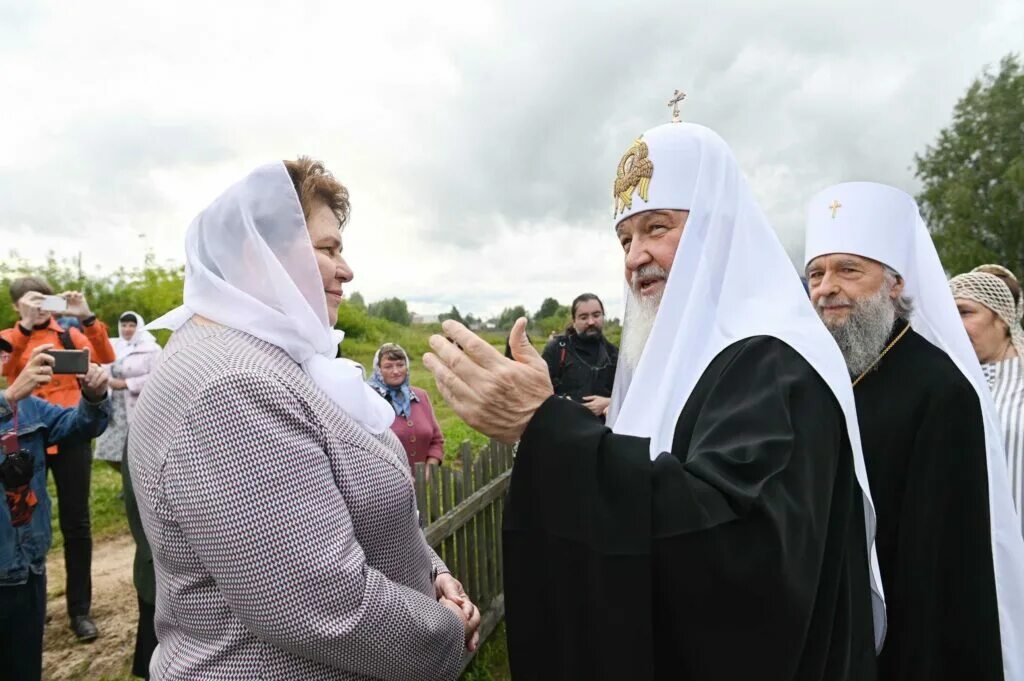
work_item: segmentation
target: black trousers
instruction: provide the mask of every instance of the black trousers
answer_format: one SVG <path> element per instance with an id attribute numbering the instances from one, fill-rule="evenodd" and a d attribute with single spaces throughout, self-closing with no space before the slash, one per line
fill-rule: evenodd
<path id="1" fill-rule="evenodd" d="M 90 498 L 92 458 L 91 441 L 62 443 L 58 448 L 58 454 L 46 456 L 47 467 L 53 474 L 56 491 L 60 531 L 64 539 L 64 556 L 66 572 L 66 598 L 69 617 L 89 615 L 91 607 L 91 578 L 92 544 L 90 512 Z"/>
<path id="2" fill-rule="evenodd" d="M 149 680 L 149 667 L 152 656 L 158 644 L 155 632 L 155 605 L 149 604 L 138 597 L 139 618 L 132 667 L 132 675 Z"/>
<path id="3" fill-rule="evenodd" d="M 0 586 L 0 681 L 40 681 L 42 673 L 43 636 L 46 612 L 46 576 L 30 573 L 27 584 L 16 586 Z"/>

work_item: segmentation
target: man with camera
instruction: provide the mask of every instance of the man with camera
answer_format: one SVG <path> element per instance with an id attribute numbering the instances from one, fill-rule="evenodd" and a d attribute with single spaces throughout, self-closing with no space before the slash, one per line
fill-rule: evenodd
<path id="1" fill-rule="evenodd" d="M 58 408 L 76 407 L 83 394 L 78 376 L 86 374 L 91 363 L 102 364 L 113 363 L 116 358 L 105 326 L 91 311 L 84 296 L 76 290 L 55 295 L 51 285 L 39 276 L 15 279 L 10 286 L 11 299 L 20 319 L 12 329 L 0 331 L 0 336 L 11 348 L 1 371 L 10 386 L 26 370 L 37 348 L 50 346 L 56 369 L 46 382 L 38 384 L 33 394 Z M 92 545 L 89 500 L 91 480 L 91 437 L 66 437 L 58 446 L 47 449 L 46 468 L 52 470 L 59 501 L 59 525 L 63 536 L 66 573 L 66 597 L 71 630 L 80 641 L 94 640 L 99 632 L 91 617 L 91 571 Z M 77 318 L 85 331 L 74 328 L 63 329 L 54 318 L 54 313 Z"/>
<path id="2" fill-rule="evenodd" d="M 88 441 L 102 433 L 106 426 L 109 409 L 107 398 L 107 375 L 97 364 L 89 364 L 84 374 L 71 377 L 81 381 L 81 399 L 76 407 L 60 407 L 34 396 L 33 392 L 52 384 L 56 377 L 52 345 L 43 343 L 30 351 L 23 368 L 0 394 L 0 486 L 5 500 L 0 503 L 0 678 L 41 679 L 43 635 L 46 613 L 46 556 L 51 540 L 50 500 L 47 494 L 46 474 L 46 447 L 76 441 Z M 10 353 L 14 347 L 0 336 L 0 351 Z"/>

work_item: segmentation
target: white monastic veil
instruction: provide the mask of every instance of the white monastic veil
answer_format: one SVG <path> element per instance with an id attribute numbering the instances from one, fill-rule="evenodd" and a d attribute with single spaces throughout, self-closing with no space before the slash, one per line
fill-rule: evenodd
<path id="1" fill-rule="evenodd" d="M 330 329 L 323 283 L 316 263 L 303 212 L 286 167 L 280 162 L 262 166 L 228 189 L 194 219 L 186 235 L 186 262 L 183 306 L 169 312 L 146 327 L 177 330 L 195 314 L 249 334 L 284 350 L 342 410 L 371 433 L 380 434 L 390 427 L 395 415 L 390 405 L 363 381 L 362 367 L 349 360 L 335 358 L 344 333 Z"/>
<path id="2" fill-rule="evenodd" d="M 809 362 L 830 387 L 844 413 L 857 479 L 863 495 L 876 649 L 880 649 L 885 635 L 885 606 L 874 541 L 876 522 L 864 463 L 850 377 L 840 350 L 813 310 L 792 263 L 754 199 L 728 145 L 715 132 L 695 124 L 677 123 L 656 127 L 643 135 L 654 168 L 648 203 L 635 196 L 632 209 L 619 218 L 654 208 L 689 209 L 690 215 L 680 241 L 652 331 L 634 373 L 619 361 L 608 422 L 615 433 L 651 438 L 651 459 L 671 449 L 676 422 L 691 392 L 713 359 L 729 346 L 745 338 L 770 335 L 786 343 Z"/>
<path id="3" fill-rule="evenodd" d="M 981 403 L 985 431 L 990 521 L 992 528 L 992 548 L 1005 679 L 1024 679 L 1024 541 L 1013 505 L 999 420 L 979 362 L 962 323 L 943 268 L 927 228 L 913 199 L 898 189 L 873 183 L 851 182 L 828 188 L 812 199 L 808 208 L 808 233 L 805 262 L 827 253 L 850 253 L 874 259 L 897 270 L 904 279 L 904 294 L 912 299 L 914 307 L 909 323 L 916 332 L 945 352 L 973 385 Z M 832 201 L 839 205 L 837 218 L 828 218 Z"/>

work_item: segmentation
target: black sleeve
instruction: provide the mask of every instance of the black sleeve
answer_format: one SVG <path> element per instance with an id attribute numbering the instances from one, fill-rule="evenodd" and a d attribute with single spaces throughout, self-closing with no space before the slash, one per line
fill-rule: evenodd
<path id="1" fill-rule="evenodd" d="M 890 616 L 887 637 L 879 662 L 884 677 L 910 681 L 1003 680 L 998 613 L 993 569 L 984 427 L 978 398 L 972 386 L 966 382 L 935 394 L 915 438 L 900 513 L 896 549 L 886 581 Z"/>

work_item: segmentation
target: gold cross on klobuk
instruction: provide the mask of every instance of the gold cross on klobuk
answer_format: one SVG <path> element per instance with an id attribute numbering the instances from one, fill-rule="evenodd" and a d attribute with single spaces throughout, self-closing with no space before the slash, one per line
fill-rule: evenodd
<path id="1" fill-rule="evenodd" d="M 842 207 L 842 204 L 838 200 L 834 200 L 828 207 L 831 211 L 831 216 L 834 221 L 836 217 L 838 209 Z"/>
<path id="2" fill-rule="evenodd" d="M 672 122 L 676 123 L 681 122 L 681 119 L 679 107 L 680 103 L 686 98 L 686 93 L 680 90 L 676 89 L 672 98 L 668 101 L 667 105 L 672 107 Z"/>

